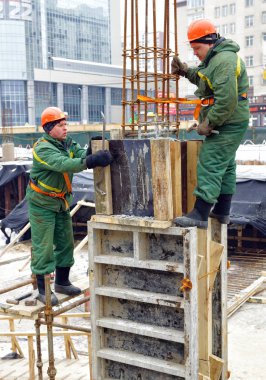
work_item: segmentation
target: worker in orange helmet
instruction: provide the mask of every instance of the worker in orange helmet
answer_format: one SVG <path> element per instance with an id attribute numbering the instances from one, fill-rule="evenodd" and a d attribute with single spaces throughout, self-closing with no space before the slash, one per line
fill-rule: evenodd
<path id="1" fill-rule="evenodd" d="M 36 276 L 39 293 L 38 299 L 45 304 L 45 286 L 44 275 L 55 272 L 55 292 L 73 296 L 81 293 L 80 289 L 72 284 L 69 279 L 70 268 L 74 263 L 73 253 L 74 245 L 72 222 L 69 208 L 72 201 L 72 190 L 71 186 L 73 174 L 88 168 L 103 167 L 110 165 L 113 159 L 109 151 L 101 150 L 91 155 L 91 148 L 84 149 L 67 134 L 66 114 L 56 107 L 47 107 L 41 115 L 41 123 L 45 133 L 33 146 L 33 163 L 26 195 L 29 207 L 29 218 L 31 226 L 32 252 L 31 269 Z M 52 305 L 56 305 L 58 301 L 56 295 L 52 293 Z"/>
<path id="2" fill-rule="evenodd" d="M 199 19 L 191 22 L 187 33 L 190 46 L 201 63 L 196 67 L 190 67 L 176 56 L 172 59 L 172 74 L 184 77 L 197 86 L 195 94 L 199 99 L 204 99 L 199 116 L 199 123 L 196 128 L 197 133 L 206 137 L 201 147 L 197 169 L 197 185 L 194 191 L 196 201 L 193 210 L 185 216 L 175 218 L 174 223 L 183 227 L 194 226 L 205 229 L 208 227 L 208 216 L 214 217 L 224 224 L 229 224 L 231 200 L 236 188 L 236 174 L 235 153 L 247 129 L 249 121 L 249 106 L 247 97 L 248 85 L 248 78 L 244 63 L 237 54 L 239 47 L 237 43 L 229 39 L 221 38 L 212 22 L 205 19 Z"/>

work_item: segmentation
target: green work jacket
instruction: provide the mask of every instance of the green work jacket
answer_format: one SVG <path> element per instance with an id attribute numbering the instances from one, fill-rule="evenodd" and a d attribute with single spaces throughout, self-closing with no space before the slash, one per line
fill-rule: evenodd
<path id="1" fill-rule="evenodd" d="M 214 104 L 206 107 L 201 107 L 199 119 L 200 123 L 207 117 L 212 127 L 218 127 L 227 124 L 237 124 L 249 120 L 249 107 L 248 100 L 244 99 L 241 95 L 247 93 L 249 85 L 246 69 L 244 63 L 237 54 L 239 50 L 238 44 L 231 40 L 222 38 L 217 41 L 212 49 L 210 49 L 204 61 L 197 67 L 190 67 L 186 76 L 191 83 L 195 84 L 198 88 L 194 94 L 199 98 L 207 98 L 214 97 Z"/>
<path id="2" fill-rule="evenodd" d="M 34 145 L 33 150 L 33 165 L 30 174 L 30 181 L 40 189 L 46 192 L 55 194 L 61 193 L 65 193 L 64 200 L 63 198 L 53 197 L 40 193 L 34 190 L 29 186 L 27 188 L 27 200 L 45 208 L 55 211 L 67 210 L 72 201 L 72 194 L 68 187 L 63 173 L 67 173 L 70 183 L 72 183 L 73 173 L 79 172 L 86 169 L 86 159 L 85 161 L 86 151 L 82 147 L 69 136 L 62 143 L 45 133 Z"/>

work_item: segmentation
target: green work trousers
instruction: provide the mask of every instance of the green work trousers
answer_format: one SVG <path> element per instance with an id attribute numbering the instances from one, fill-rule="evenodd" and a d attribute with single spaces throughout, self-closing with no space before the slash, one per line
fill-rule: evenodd
<path id="1" fill-rule="evenodd" d="M 236 187 L 236 168 L 235 157 L 236 151 L 239 146 L 248 126 L 248 122 L 244 122 L 237 125 L 225 125 L 219 128 L 219 134 L 213 134 L 205 139 L 200 150 L 199 159 L 197 167 L 197 185 L 193 194 L 198 198 L 200 198 L 209 203 L 216 203 L 217 199 L 220 194 L 234 194 Z"/>
<path id="2" fill-rule="evenodd" d="M 32 248 L 32 252 L 31 269 L 33 274 L 48 274 L 54 272 L 55 267 L 71 267 L 74 263 L 73 253 L 74 247 L 74 243 L 72 221 L 69 210 L 56 212 L 39 206 L 29 201 L 29 218 L 31 226 Z"/>

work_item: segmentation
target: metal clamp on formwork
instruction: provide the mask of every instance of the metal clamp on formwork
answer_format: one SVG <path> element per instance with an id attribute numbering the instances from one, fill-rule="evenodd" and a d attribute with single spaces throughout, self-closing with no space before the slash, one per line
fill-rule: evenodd
<path id="1" fill-rule="evenodd" d="M 190 279 L 189 278 L 185 278 L 181 281 L 182 285 L 180 288 L 180 291 L 185 292 L 183 291 L 190 290 L 192 289 L 192 283 Z"/>

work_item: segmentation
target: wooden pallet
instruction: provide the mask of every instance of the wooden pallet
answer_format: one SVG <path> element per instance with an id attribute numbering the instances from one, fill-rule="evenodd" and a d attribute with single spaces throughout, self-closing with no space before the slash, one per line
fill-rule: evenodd
<path id="1" fill-rule="evenodd" d="M 117 379 L 123 374 L 125 380 L 138 378 L 138 374 L 148 380 L 195 380 L 199 378 L 217 380 L 227 378 L 226 276 L 227 259 L 223 244 L 226 237 L 226 230 L 218 223 L 210 222 L 210 229 L 206 231 L 193 228 L 180 228 L 176 227 L 162 228 L 143 227 L 121 224 L 112 224 L 108 216 L 105 224 L 103 219 L 97 217 L 88 223 L 91 306 L 93 380 Z M 187 280 L 188 287 L 180 291 L 185 279 L 190 279 L 192 286 Z"/>

